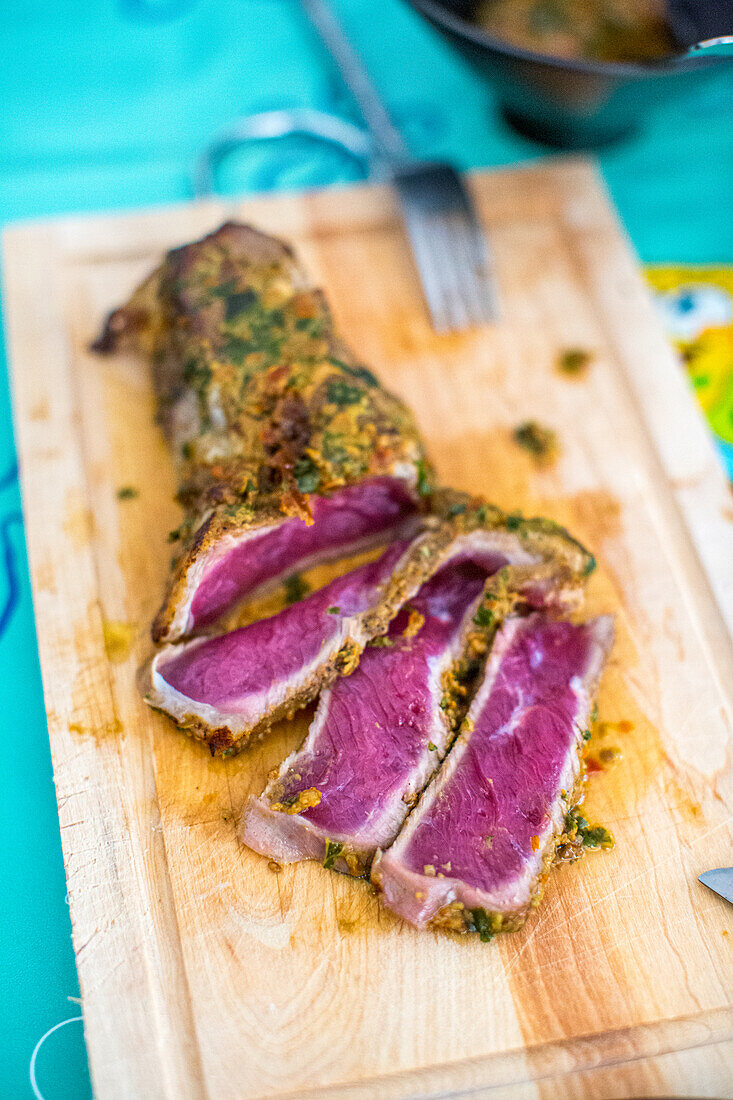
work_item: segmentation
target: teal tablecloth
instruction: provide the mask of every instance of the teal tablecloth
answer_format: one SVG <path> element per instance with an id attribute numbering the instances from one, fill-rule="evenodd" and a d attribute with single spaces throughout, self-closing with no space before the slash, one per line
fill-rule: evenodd
<path id="1" fill-rule="evenodd" d="M 352 114 L 333 73 L 299 14 L 295 0 L 176 0 L 6 0 L 0 7 L 0 222 L 32 216 L 163 203 L 188 198 L 194 157 L 211 136 L 240 114 L 281 106 L 310 105 Z M 0 1061 L 0 1095 L 11 1098 L 31 1096 L 28 1067 L 35 1043 L 48 1028 L 78 1011 L 68 998 L 78 996 L 16 479 L 7 384 L 2 376 L 0 390 L 0 694 L 5 733 L 2 742 L 2 890 L 0 897 L 0 1005 L 4 1055 Z M 638 252 L 645 261 L 733 262 L 733 82 L 724 73 L 685 102 L 665 108 L 649 120 L 644 134 L 602 155 L 604 175 Z M 338 11 L 416 154 L 449 158 L 462 167 L 500 165 L 538 155 L 541 150 L 511 133 L 495 114 L 489 93 L 400 0 L 333 0 Z M 292 146 L 231 157 L 222 174 L 222 186 L 231 191 L 310 186 L 354 178 L 356 169 L 336 156 Z M 37 1081 L 46 1100 L 87 1097 L 89 1086 L 80 1025 L 76 1022 L 53 1034 L 38 1056 Z"/>

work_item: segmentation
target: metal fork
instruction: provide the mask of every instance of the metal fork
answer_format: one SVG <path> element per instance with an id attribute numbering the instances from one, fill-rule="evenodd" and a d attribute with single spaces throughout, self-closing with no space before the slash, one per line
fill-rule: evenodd
<path id="1" fill-rule="evenodd" d="M 447 163 L 419 161 L 413 158 L 379 98 L 356 53 L 324 0 L 300 0 L 302 8 L 334 61 L 345 84 L 351 93 L 371 134 L 376 156 L 396 188 L 427 304 L 435 330 L 439 332 L 457 331 L 495 319 L 497 310 L 486 239 L 469 195 L 457 171 Z"/>

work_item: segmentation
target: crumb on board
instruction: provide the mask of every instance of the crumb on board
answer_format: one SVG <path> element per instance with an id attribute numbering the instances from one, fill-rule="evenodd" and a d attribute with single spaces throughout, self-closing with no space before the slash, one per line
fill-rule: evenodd
<path id="1" fill-rule="evenodd" d="M 587 371 L 593 357 L 591 352 L 585 349 L 578 347 L 569 347 L 560 351 L 557 357 L 557 368 L 559 372 L 569 377 L 578 378 L 582 377 Z"/>
<path id="2" fill-rule="evenodd" d="M 78 722 L 72 722 L 68 724 L 68 729 L 71 733 L 83 735 L 116 735 L 122 733 L 124 728 L 122 723 L 117 717 L 111 721 L 97 726 L 88 726 Z"/>
<path id="3" fill-rule="evenodd" d="M 512 437 L 515 443 L 530 454 L 538 466 L 549 466 L 559 457 L 559 444 L 556 432 L 534 420 L 529 420 L 520 424 L 513 430 Z"/>
<path id="4" fill-rule="evenodd" d="M 105 649 L 109 660 L 115 663 L 120 663 L 126 660 L 130 654 L 135 636 L 135 624 L 119 621 L 104 621 L 103 626 L 103 632 Z"/>

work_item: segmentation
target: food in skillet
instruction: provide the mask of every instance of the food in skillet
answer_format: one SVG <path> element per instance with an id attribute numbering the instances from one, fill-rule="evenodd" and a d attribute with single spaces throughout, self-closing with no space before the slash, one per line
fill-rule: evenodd
<path id="1" fill-rule="evenodd" d="M 152 635 L 162 645 L 145 670 L 146 700 L 220 755 L 229 755 L 321 694 L 307 737 L 244 810 L 239 833 L 248 846 L 283 863 L 317 858 L 328 868 L 372 879 L 387 906 L 417 926 L 479 933 L 482 939 L 519 927 L 538 900 L 558 848 L 577 856 L 584 767 L 581 753 L 593 696 L 614 633 L 610 619 L 575 621 L 595 559 L 562 528 L 549 521 L 512 515 L 467 494 L 437 487 L 410 412 L 337 342 L 323 294 L 311 288 L 287 246 L 245 226 L 229 224 L 202 240 L 174 251 L 122 308 L 111 314 L 96 347 L 104 353 L 128 346 L 150 357 L 159 401 L 159 418 L 180 462 L 183 546 Z M 380 548 L 382 552 L 310 592 L 301 586 L 283 609 L 227 630 L 231 609 L 323 559 L 343 561 L 359 550 Z"/>
<path id="2" fill-rule="evenodd" d="M 674 53 L 677 48 L 665 18 L 663 6 L 659 0 L 479 0 L 473 15 L 474 21 L 492 35 L 520 48 L 557 57 L 614 62 L 641 62 L 662 58 Z"/>

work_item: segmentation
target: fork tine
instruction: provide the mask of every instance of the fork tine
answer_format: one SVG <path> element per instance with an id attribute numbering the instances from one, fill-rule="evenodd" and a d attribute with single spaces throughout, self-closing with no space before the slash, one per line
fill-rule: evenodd
<path id="1" fill-rule="evenodd" d="M 461 202 L 460 206 L 450 218 L 450 239 L 453 262 L 459 281 L 460 288 L 470 323 L 477 325 L 492 319 L 492 298 L 487 292 L 487 282 L 490 282 L 483 233 L 468 202 Z"/>
<path id="2" fill-rule="evenodd" d="M 477 282 L 474 257 L 471 242 L 470 228 L 463 217 L 458 216 L 451 223 L 449 234 L 452 245 L 452 260 L 456 273 L 469 324 L 478 326 L 484 319 L 484 311 L 480 297 L 480 289 Z"/>
<path id="3" fill-rule="evenodd" d="M 437 331 L 458 330 L 493 319 L 495 306 L 485 238 L 469 197 L 458 174 L 445 164 L 418 164 L 396 171 L 394 181 L 400 198 L 405 222 L 434 327 Z"/>
<path id="4" fill-rule="evenodd" d="M 488 265 L 488 252 L 484 231 L 479 221 L 471 198 L 461 178 L 455 170 L 448 167 L 441 170 L 444 193 L 452 234 L 454 261 L 466 307 L 471 323 L 480 324 L 492 319 L 494 314 L 491 272 Z"/>
<path id="5" fill-rule="evenodd" d="M 471 324 L 464 293 L 461 285 L 462 281 L 461 262 L 456 253 L 456 241 L 450 217 L 438 216 L 433 219 L 430 227 L 433 246 L 433 258 L 443 283 L 445 297 L 447 305 L 448 327 L 450 331 L 459 331 Z"/>
<path id="6" fill-rule="evenodd" d="M 457 282 L 468 325 L 480 325 L 494 319 L 493 294 L 491 288 L 491 280 L 478 236 L 479 230 L 473 219 L 461 212 L 454 217 L 446 224 L 445 243 L 446 267 L 450 266 Z"/>
<path id="7" fill-rule="evenodd" d="M 438 267 L 435 263 L 429 229 L 422 214 L 404 207 L 404 218 L 414 257 L 434 329 L 440 333 L 447 331 L 450 326 L 448 308 L 445 299 L 445 290 Z"/>
<path id="8" fill-rule="evenodd" d="M 496 282 L 493 270 L 493 265 L 487 239 L 483 227 L 474 215 L 468 228 L 469 234 L 469 248 L 472 259 L 472 267 L 481 310 L 481 320 L 485 322 L 495 320 L 498 315 L 498 305 L 496 291 Z"/>
<path id="9" fill-rule="evenodd" d="M 467 327 L 469 319 L 460 285 L 460 276 L 454 254 L 454 243 L 451 232 L 443 216 L 428 213 L 412 204 L 406 204 L 405 220 L 434 328 L 439 332 L 455 331 Z"/>

